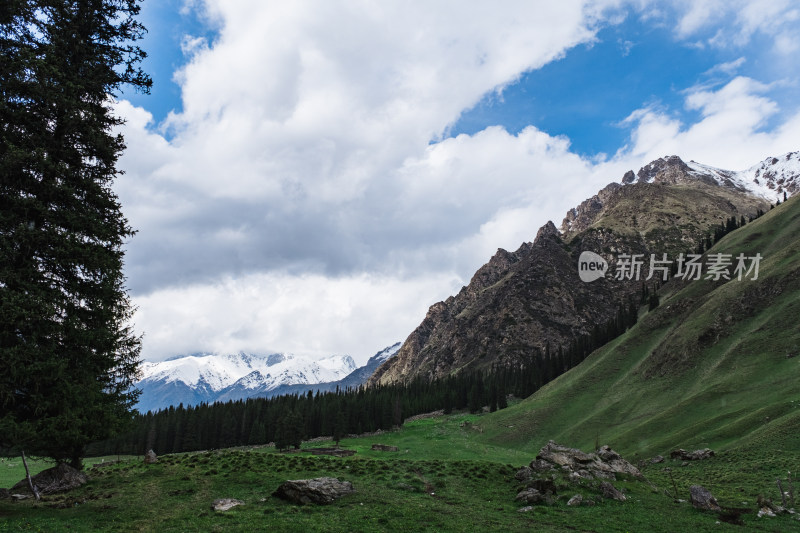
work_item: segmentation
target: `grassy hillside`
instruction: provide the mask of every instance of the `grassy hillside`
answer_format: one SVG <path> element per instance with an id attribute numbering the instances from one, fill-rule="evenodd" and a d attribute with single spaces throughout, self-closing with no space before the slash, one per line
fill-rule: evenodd
<path id="1" fill-rule="evenodd" d="M 690 449 L 709 447 L 722 453 L 713 470 L 722 462 L 748 464 L 746 468 L 709 474 L 723 493 L 731 495 L 745 484 L 749 491 L 769 492 L 777 476 L 800 469 L 800 198 L 794 198 L 752 223 L 726 236 L 709 253 L 762 254 L 758 280 L 702 281 L 668 285 L 660 307 L 642 317 L 634 328 L 593 354 L 583 363 L 520 403 L 483 420 L 486 443 L 501 443 L 534 453 L 550 439 L 588 449 L 606 442 L 631 459 L 645 459 L 680 447 Z"/>

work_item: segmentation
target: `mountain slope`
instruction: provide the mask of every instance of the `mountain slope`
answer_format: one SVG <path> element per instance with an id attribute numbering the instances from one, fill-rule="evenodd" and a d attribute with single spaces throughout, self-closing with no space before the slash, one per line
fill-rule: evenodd
<path id="1" fill-rule="evenodd" d="M 723 238 L 709 253 L 763 255 L 757 280 L 669 282 L 660 306 L 642 318 L 630 331 L 592 354 L 585 361 L 519 404 L 485 418 L 483 426 L 487 440 L 535 451 L 550 439 L 589 449 L 597 442 L 612 443 L 614 448 L 631 457 L 647 457 L 679 447 L 727 449 L 735 447 L 757 453 L 760 449 L 800 450 L 800 228 L 800 198 L 794 198 L 755 221 Z"/>
<path id="2" fill-rule="evenodd" d="M 483 368 L 495 364 L 515 364 L 526 355 L 566 345 L 577 335 L 590 333 L 592 328 L 614 318 L 619 305 L 641 289 L 641 282 L 605 278 L 590 284 L 580 282 L 576 267 L 580 253 L 587 249 L 604 255 L 613 269 L 616 265 L 615 255 L 621 252 L 675 256 L 680 253 L 695 249 L 714 228 L 732 217 L 747 217 L 770 207 L 761 190 L 794 192 L 800 180 L 797 152 L 763 162 L 744 172 L 730 172 L 683 161 L 675 156 L 659 159 L 640 169 L 637 176 L 632 171 L 568 213 L 559 232 L 551 222 L 541 229 L 533 243 L 525 243 L 515 252 L 500 251 L 475 274 L 469 284 L 456 295 L 432 306 L 421 324 L 406 340 L 395 358 L 381 366 L 367 383 L 373 385 L 422 378 L 442 377 L 466 368 Z M 761 185 L 753 182 L 757 173 L 761 178 Z"/>

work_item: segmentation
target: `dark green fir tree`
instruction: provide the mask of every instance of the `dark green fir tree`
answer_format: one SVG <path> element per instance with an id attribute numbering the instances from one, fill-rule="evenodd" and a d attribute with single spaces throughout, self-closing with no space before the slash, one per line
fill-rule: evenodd
<path id="1" fill-rule="evenodd" d="M 137 66 L 145 54 L 134 44 L 146 30 L 135 20 L 139 12 L 138 0 L 96 0 L 64 1 L 6 0 L 0 4 L 0 448 L 48 457 L 79 466 L 86 443 L 109 437 L 130 421 L 137 394 L 133 389 L 139 363 L 140 339 L 130 327 L 132 308 L 124 286 L 123 244 L 133 233 L 110 186 L 119 173 L 115 165 L 124 147 L 123 138 L 113 130 L 124 122 L 113 113 L 112 100 L 126 84 L 147 92 L 152 82 Z"/>

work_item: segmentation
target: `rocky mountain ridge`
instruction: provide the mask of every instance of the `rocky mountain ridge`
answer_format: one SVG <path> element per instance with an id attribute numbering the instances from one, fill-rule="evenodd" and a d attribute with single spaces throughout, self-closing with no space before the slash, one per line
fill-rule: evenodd
<path id="1" fill-rule="evenodd" d="M 527 356 L 563 346 L 576 336 L 589 333 L 593 327 L 613 318 L 620 303 L 641 290 L 641 281 L 604 278 L 590 284 L 579 281 L 576 262 L 583 249 L 602 254 L 614 268 L 616 253 L 675 254 L 695 249 L 713 229 L 731 217 L 748 217 L 769 208 L 770 203 L 796 192 L 800 183 L 800 153 L 793 152 L 780 157 L 770 158 L 742 172 L 722 171 L 673 156 L 662 158 L 642 167 L 636 175 L 631 170 L 618 182 L 612 183 L 566 214 L 560 232 L 551 221 L 541 228 L 532 243 L 523 243 L 515 253 L 500 249 L 456 295 L 431 306 L 424 320 L 403 344 L 396 357 L 380 366 L 367 383 L 374 385 L 421 378 L 432 379 L 470 368 L 478 369 L 497 364 L 514 365 Z"/>

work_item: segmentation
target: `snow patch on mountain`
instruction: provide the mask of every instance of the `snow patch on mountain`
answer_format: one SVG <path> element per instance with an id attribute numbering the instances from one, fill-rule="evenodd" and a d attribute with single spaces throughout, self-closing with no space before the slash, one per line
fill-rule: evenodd
<path id="1" fill-rule="evenodd" d="M 748 191 L 773 203 L 784 200 L 784 191 L 789 198 L 800 190 L 800 152 L 791 152 L 778 157 L 770 157 L 759 163 L 743 171 L 730 171 L 716 168 L 691 161 L 686 165 L 697 175 L 711 177 L 719 184 L 733 187 Z"/>
<path id="2" fill-rule="evenodd" d="M 143 363 L 141 382 L 182 383 L 190 387 L 195 388 L 202 384 L 214 391 L 220 391 L 235 384 L 248 388 L 264 387 L 270 389 L 283 384 L 316 383 L 341 379 L 357 368 L 353 359 L 348 355 L 337 355 L 318 360 L 314 360 L 289 354 L 280 354 L 258 355 L 241 352 L 235 354 L 216 354 L 194 355 L 153 363 Z"/>

